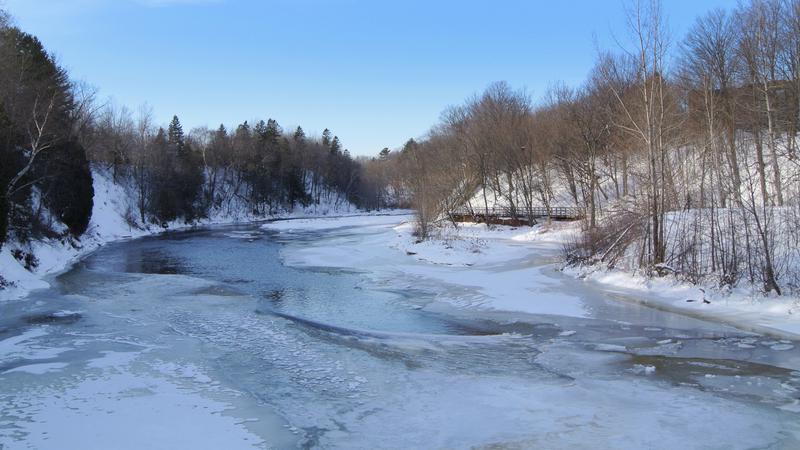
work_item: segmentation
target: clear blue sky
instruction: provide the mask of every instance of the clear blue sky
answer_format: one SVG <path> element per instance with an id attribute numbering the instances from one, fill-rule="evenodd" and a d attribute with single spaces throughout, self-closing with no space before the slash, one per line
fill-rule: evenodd
<path id="1" fill-rule="evenodd" d="M 176 113 L 187 130 L 198 125 L 230 126 L 256 118 L 275 118 L 285 128 L 301 125 L 311 135 L 329 127 L 353 154 L 376 154 L 383 147 L 397 148 L 408 138 L 424 135 L 446 106 L 457 104 L 494 81 L 505 80 L 517 87 L 525 87 L 536 97 L 557 79 L 575 86 L 582 81 L 596 58 L 595 35 L 600 47 L 614 47 L 614 36 L 625 36 L 623 0 L 496 0 L 492 1 L 354 0 L 0 0 L 23 29 L 37 35 L 70 71 L 73 77 L 97 86 L 101 95 L 134 109 L 145 102 L 153 107 L 158 122 L 165 123 Z M 679 37 L 698 16 L 716 7 L 734 7 L 734 0 L 664 0 L 664 8 L 670 27 Z"/>

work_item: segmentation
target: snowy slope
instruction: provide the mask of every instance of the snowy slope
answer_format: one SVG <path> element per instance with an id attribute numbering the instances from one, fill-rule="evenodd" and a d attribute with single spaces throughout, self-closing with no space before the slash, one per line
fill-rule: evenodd
<path id="1" fill-rule="evenodd" d="M 123 185 L 114 183 L 109 173 L 102 169 L 93 168 L 94 203 L 91 221 L 85 234 L 78 239 L 48 239 L 27 244 L 11 242 L 5 243 L 0 251 L 0 274 L 6 285 L 0 289 L 0 301 L 23 298 L 31 290 L 49 287 L 45 279 L 64 270 L 81 257 L 109 242 L 155 234 L 166 231 L 207 225 L 249 222 L 284 217 L 324 216 L 329 214 L 360 213 L 357 207 L 332 195 L 325 196 L 319 204 L 271 215 L 254 215 L 243 202 L 229 202 L 211 211 L 210 217 L 188 224 L 178 221 L 167 224 L 167 228 L 143 223 L 137 218 L 134 192 Z M 12 255 L 15 250 L 31 253 L 38 259 L 38 266 L 30 272 Z"/>
<path id="2" fill-rule="evenodd" d="M 556 222 L 529 227 L 487 226 L 483 224 L 460 224 L 458 230 L 448 225 L 440 227 L 436 238 L 419 243 L 411 234 L 414 228 L 408 223 L 396 227 L 396 238 L 391 245 L 418 260 L 440 266 L 468 266 L 474 269 L 472 275 L 465 281 L 493 294 L 483 306 L 493 309 L 534 313 L 548 312 L 570 316 L 569 297 L 562 292 L 561 304 L 544 306 L 535 301 L 536 296 L 520 294 L 522 286 L 532 286 L 535 291 L 547 290 L 552 283 L 540 266 L 521 271 L 499 283 L 496 276 L 482 280 L 480 269 L 495 266 L 521 258 L 534 259 L 542 255 L 552 255 L 552 267 L 561 267 L 559 249 L 580 232 L 578 223 Z M 744 285 L 731 290 L 722 291 L 710 284 L 694 285 L 671 276 L 648 278 L 629 269 L 608 269 L 596 266 L 562 269 L 566 274 L 580 279 L 593 291 L 605 292 L 616 301 L 644 304 L 655 308 L 729 324 L 741 329 L 796 339 L 800 337 L 800 299 L 796 296 L 764 296 L 757 287 Z"/>

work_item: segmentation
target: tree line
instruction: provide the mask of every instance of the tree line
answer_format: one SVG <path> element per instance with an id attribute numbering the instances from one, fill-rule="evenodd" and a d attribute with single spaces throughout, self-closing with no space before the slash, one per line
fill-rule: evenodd
<path id="1" fill-rule="evenodd" d="M 598 263 L 656 274 L 670 273 L 694 282 L 713 280 L 723 287 L 736 286 L 742 279 L 777 294 L 798 288 L 800 193 L 797 138 L 800 103 L 800 0 L 751 0 L 731 10 L 717 9 L 697 19 L 686 35 L 674 41 L 667 31 L 659 2 L 642 0 L 630 3 L 626 9 L 630 39 L 618 49 L 600 52 L 586 80 L 579 87 L 555 83 L 542 98 L 534 101 L 528 93 L 500 82 L 442 114 L 442 118 L 423 139 L 409 141 L 397 154 L 395 165 L 404 175 L 418 214 L 418 235 L 425 239 L 432 225 L 465 205 L 477 213 L 499 202 L 514 216 L 524 216 L 534 206 L 545 207 L 575 205 L 586 209 L 582 237 L 567 247 L 567 256 L 573 263 Z"/>
<path id="2" fill-rule="evenodd" d="M 367 209 L 385 207 L 369 192 L 370 186 L 364 181 L 368 173 L 361 161 L 354 159 L 342 145 L 339 138 L 326 129 L 318 139 L 307 136 L 301 126 L 286 133 L 274 119 L 256 121 L 253 125 L 246 121 L 229 130 L 223 125 L 213 130 L 202 126 L 185 133 L 178 117 L 174 117 L 167 130 L 154 126 L 150 109 L 142 108 L 136 116 L 126 108 L 105 108 L 85 137 L 90 160 L 110 171 L 114 180 L 133 187 L 136 210 L 130 212 L 142 223 L 160 223 L 180 219 L 191 220 L 207 216 L 211 212 L 235 213 L 242 210 L 254 216 L 267 216 L 299 206 L 310 207 L 321 204 L 342 205 L 349 203 Z"/>
<path id="3" fill-rule="evenodd" d="M 93 207 L 93 171 L 107 171 L 113 181 L 123 187 L 132 201 L 126 215 L 132 226 L 165 225 L 173 221 L 190 222 L 213 214 L 240 213 L 263 217 L 299 206 L 309 208 L 319 205 L 354 205 L 368 210 L 392 205 L 396 196 L 386 195 L 381 158 L 353 158 L 338 138 L 326 129 L 319 138 L 307 136 L 302 128 L 284 131 L 275 120 L 244 122 L 229 130 L 222 124 L 216 129 L 198 128 L 185 132 L 176 115 L 166 128 L 155 125 L 151 109 L 143 107 L 137 112 L 98 101 L 96 91 L 84 83 L 74 82 L 37 38 L 14 26 L 8 14 L 0 9 L 0 246 L 9 239 L 22 243 L 39 238 L 80 237 L 88 228 Z"/>
<path id="4" fill-rule="evenodd" d="M 65 70 L 47 53 L 38 39 L 10 25 L 8 15 L 0 11 L 0 245 L 11 229 L 20 240 L 25 240 L 34 235 L 55 235 L 63 224 L 72 235 L 80 235 L 87 229 L 92 208 L 93 190 L 89 162 L 79 136 L 84 120 L 87 105 L 79 94 L 79 88 L 71 82 Z"/>

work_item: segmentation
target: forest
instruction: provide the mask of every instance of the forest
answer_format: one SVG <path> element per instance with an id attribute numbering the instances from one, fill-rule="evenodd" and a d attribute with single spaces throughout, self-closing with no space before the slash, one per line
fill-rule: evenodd
<path id="1" fill-rule="evenodd" d="M 93 207 L 93 170 L 109 171 L 115 183 L 126 187 L 132 198 L 132 207 L 126 213 L 132 225 L 156 224 L 166 226 L 170 221 L 191 222 L 217 211 L 238 208 L 263 218 L 299 206 L 307 207 L 322 203 L 348 203 L 366 210 L 395 205 L 399 197 L 387 195 L 379 162 L 387 156 L 388 150 L 375 158 L 353 158 L 337 137 L 326 129 L 319 138 L 307 136 L 303 129 L 283 130 L 275 119 L 242 122 L 230 131 L 221 124 L 218 129 L 196 128 L 185 133 L 177 114 L 166 127 L 155 124 L 152 111 L 144 105 L 136 112 L 100 99 L 96 90 L 90 84 L 74 81 L 37 38 L 17 28 L 9 15 L 0 9 L 0 245 L 7 241 L 22 243 L 41 238 L 77 238 L 87 231 Z"/>
<path id="2" fill-rule="evenodd" d="M 797 146 L 800 93 L 800 2 L 793 0 L 752 0 L 730 10 L 716 9 L 697 19 L 684 36 L 671 36 L 658 1 L 630 2 L 626 10 L 628 29 L 618 48 L 599 51 L 594 67 L 579 87 L 556 82 L 536 101 L 527 91 L 497 82 L 460 105 L 447 109 L 425 138 L 409 141 L 392 160 L 404 174 L 418 215 L 418 234 L 423 240 L 435 232 L 435 225 L 465 206 L 476 215 L 491 207 L 502 206 L 510 216 L 522 216 L 533 207 L 578 206 L 585 210 L 581 236 L 565 248 L 565 256 L 571 264 L 615 267 L 652 276 L 671 275 L 693 283 L 710 282 L 723 290 L 746 284 L 775 295 L 797 290 L 800 279 L 800 163 Z"/>
<path id="3" fill-rule="evenodd" d="M 595 64 L 581 86 L 554 81 L 548 91 L 536 99 L 527 91 L 499 81 L 459 105 L 448 107 L 428 133 L 395 150 L 385 148 L 374 157 L 352 157 L 336 135 L 326 129 L 320 137 L 308 136 L 301 127 L 284 131 L 275 119 L 242 122 L 234 127 L 183 129 L 177 114 L 167 126 L 158 126 L 147 106 L 135 111 L 99 100 L 97 92 L 86 83 L 74 82 L 36 38 L 15 27 L 6 13 L 0 21 L 0 242 L 82 235 L 90 220 L 93 193 L 92 170 L 104 170 L 131 192 L 130 223 L 165 225 L 173 221 L 193 222 L 217 211 L 245 209 L 255 215 L 270 215 L 299 206 L 347 202 L 363 209 L 412 206 L 416 210 L 418 239 L 426 239 L 464 207 L 476 216 L 497 206 L 531 224 L 543 219 L 525 216 L 536 207 L 578 206 L 585 213 L 580 236 L 565 248 L 569 264 L 614 267 L 652 276 L 671 275 L 693 283 L 710 282 L 725 290 L 744 284 L 759 286 L 764 293 L 796 292 L 800 284 L 800 161 L 797 154 L 800 101 L 800 0 L 752 0 L 730 9 L 716 9 L 697 19 L 684 36 L 672 36 L 657 1 L 630 2 L 625 10 L 629 30 L 616 49 L 599 50 Z"/>

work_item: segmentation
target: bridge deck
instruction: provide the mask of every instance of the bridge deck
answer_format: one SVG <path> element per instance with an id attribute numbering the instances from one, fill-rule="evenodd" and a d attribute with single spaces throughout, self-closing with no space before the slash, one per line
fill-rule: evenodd
<path id="1" fill-rule="evenodd" d="M 523 224 L 528 222 L 529 218 L 538 219 L 543 219 L 547 218 L 555 220 L 579 220 L 585 218 L 585 212 L 584 208 L 574 207 L 555 206 L 550 208 L 543 207 L 523 208 L 516 208 L 515 210 L 505 207 L 496 207 L 487 209 L 481 208 L 476 208 L 470 209 L 465 207 L 457 209 L 451 215 L 455 221 L 476 221 L 492 223 L 500 223 L 513 222 L 517 224 Z"/>

